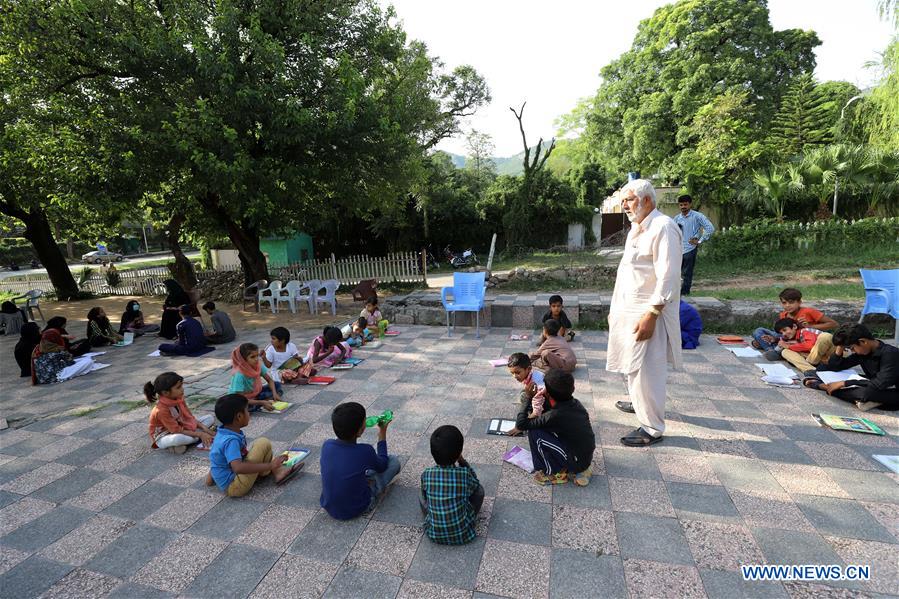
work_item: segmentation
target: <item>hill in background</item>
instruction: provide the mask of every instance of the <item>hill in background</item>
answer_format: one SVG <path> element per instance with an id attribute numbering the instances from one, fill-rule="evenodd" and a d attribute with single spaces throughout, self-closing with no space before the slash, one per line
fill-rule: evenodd
<path id="1" fill-rule="evenodd" d="M 524 152 L 519 153 L 508 157 L 493 157 L 493 159 L 498 175 L 520 175 L 523 171 L 523 162 Z M 454 165 L 458 168 L 464 168 L 466 163 L 466 157 L 461 155 L 455 154 L 450 152 L 446 152 L 450 157 Z M 548 149 L 550 142 L 544 141 L 543 146 L 544 150 Z M 531 148 L 532 152 L 536 146 Z"/>

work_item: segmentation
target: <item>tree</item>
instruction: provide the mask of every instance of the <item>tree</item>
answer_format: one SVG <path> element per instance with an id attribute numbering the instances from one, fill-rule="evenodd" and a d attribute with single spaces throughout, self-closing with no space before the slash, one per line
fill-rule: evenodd
<path id="1" fill-rule="evenodd" d="M 247 281 L 268 278 L 266 261 L 259 248 L 260 236 L 303 229 L 319 233 L 348 215 L 365 216 L 403 196 L 419 173 L 423 151 L 458 130 L 458 121 L 490 99 L 486 83 L 472 67 L 462 66 L 447 74 L 419 41 L 407 44 L 403 30 L 393 23 L 393 10 L 382 11 L 372 0 L 305 2 L 301 0 L 250 3 L 228 0 L 212 3 L 113 3 L 97 0 L 47 5 L 39 0 L 24 0 L 13 7 L 20 43 L 14 58 L 25 72 L 99 101 L 131 136 L 130 141 L 147 176 L 146 189 L 151 192 L 168 181 L 178 181 L 178 195 L 165 205 L 169 215 L 184 211 L 186 228 L 199 234 L 225 231 L 238 251 Z M 53 35 L 32 23 L 51 23 Z"/>
<path id="2" fill-rule="evenodd" d="M 833 114 L 833 106 L 835 102 L 816 85 L 810 73 L 805 73 L 796 77 L 791 83 L 771 124 L 771 141 L 775 146 L 777 151 L 786 157 L 799 155 L 809 146 L 818 146 L 832 142 L 834 125 L 836 121 Z"/>
<path id="3" fill-rule="evenodd" d="M 533 150 L 528 144 L 523 124 L 523 115 L 526 101 L 517 111 L 514 107 L 509 107 L 518 122 L 523 145 L 523 170 L 521 186 L 519 192 L 514 201 L 503 216 L 503 223 L 506 235 L 506 242 L 508 247 L 527 247 L 534 228 L 531 224 L 539 221 L 534 220 L 533 206 L 537 203 L 537 188 L 536 181 L 539 174 L 543 169 L 555 146 L 555 137 L 551 141 L 549 147 L 544 149 L 542 136 Z"/>
<path id="4" fill-rule="evenodd" d="M 587 128 L 593 150 L 608 173 L 622 173 L 634 170 L 661 174 L 669 179 L 679 178 L 680 153 L 691 146 L 680 130 L 690 127 L 699 109 L 730 90 L 747 90 L 754 112 L 749 120 L 757 139 L 762 138 L 788 84 L 798 74 L 813 71 L 815 62 L 813 50 L 820 42 L 814 32 L 795 30 L 775 31 L 771 26 L 766 2 L 762 0 L 681 0 L 657 9 L 652 17 L 641 22 L 630 49 L 601 70 L 602 83 L 596 95 Z"/>
<path id="5" fill-rule="evenodd" d="M 819 197 L 818 218 L 825 218 L 829 217 L 827 205 L 829 197 L 833 199 L 832 212 L 833 217 L 837 215 L 839 189 L 851 191 L 867 187 L 874 182 L 877 167 L 868 148 L 860 145 L 831 145 L 813 149 L 803 157 L 803 168 L 806 180 Z"/>
<path id="6" fill-rule="evenodd" d="M 730 90 L 714 98 L 698 110 L 692 122 L 679 130 L 678 142 L 686 148 L 680 153 L 677 169 L 683 176 L 683 181 L 688 192 L 704 200 L 711 200 L 723 204 L 731 193 L 733 182 L 739 179 L 744 172 L 759 164 L 766 152 L 764 147 L 752 125 L 756 109 L 749 101 L 747 92 Z"/>
<path id="7" fill-rule="evenodd" d="M 783 221 L 786 204 L 792 199 L 796 197 L 797 193 L 803 189 L 803 181 L 802 176 L 798 168 L 794 166 L 785 167 L 772 166 L 765 169 L 754 172 L 751 178 L 756 187 L 746 199 L 750 203 L 757 203 L 779 221 Z"/>
<path id="8" fill-rule="evenodd" d="M 481 184 L 486 182 L 488 185 L 490 177 L 495 175 L 496 168 L 493 159 L 495 148 L 491 135 L 473 129 L 466 137 L 466 148 L 468 152 L 466 159 L 466 168 L 472 171 L 478 186 L 477 192 L 480 194 Z"/>

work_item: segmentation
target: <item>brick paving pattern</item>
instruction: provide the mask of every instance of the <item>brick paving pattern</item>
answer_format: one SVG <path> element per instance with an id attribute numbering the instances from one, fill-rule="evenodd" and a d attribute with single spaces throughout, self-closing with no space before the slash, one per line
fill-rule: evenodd
<path id="1" fill-rule="evenodd" d="M 192 449 L 182 456 L 149 449 L 146 406 L 138 404 L 140 385 L 166 369 L 186 376 L 187 395 L 217 396 L 226 390 L 230 376 L 227 347 L 198 359 L 146 357 L 156 340 L 146 339 L 98 358 L 112 367 L 62 384 L 33 388 L 7 367 L 0 381 L 0 412 L 16 426 L 0 433 L 0 597 L 574 597 L 774 597 L 899 595 L 899 478 L 870 458 L 873 453 L 899 454 L 894 414 L 874 411 L 867 416 L 891 434 L 885 437 L 836 432 L 815 426 L 810 412 L 852 413 L 850 407 L 816 392 L 765 387 L 750 360 L 740 360 L 706 337 L 698 350 L 685 352 L 685 369 L 669 376 L 668 431 L 665 441 L 648 449 L 623 448 L 617 439 L 634 427 L 633 417 L 615 410 L 614 401 L 627 398 L 621 376 L 604 371 L 606 333 L 583 331 L 577 337 L 576 395 L 589 409 L 598 438 L 590 487 L 537 487 L 526 473 L 500 460 L 503 450 L 526 441 L 485 435 L 488 418 L 514 415 L 517 385 L 504 368 L 492 368 L 487 361 L 530 348 L 531 342 L 509 341 L 510 328 L 493 328 L 475 340 L 473 331 L 461 328 L 448 340 L 442 327 L 407 326 L 380 348 L 357 353 L 367 359 L 328 387 L 289 387 L 285 397 L 296 405 L 282 415 L 254 414 L 247 437 L 267 436 L 278 450 L 297 443 L 314 450 L 303 472 L 282 488 L 263 481 L 244 499 L 230 499 L 202 484 L 209 464 L 205 453 Z M 372 413 L 390 407 L 397 416 L 388 433 L 388 449 L 401 457 L 405 468 L 373 513 L 349 522 L 335 522 L 319 508 L 318 450 L 331 435 L 330 409 L 347 399 L 360 402 Z M 454 423 L 466 434 L 466 454 L 487 492 L 475 542 L 461 547 L 436 546 L 423 536 L 417 498 L 419 474 L 430 462 L 428 439 L 434 427 Z M 822 583 L 743 582 L 738 566 L 751 563 L 871 565 L 871 580 Z M 267 330 L 249 330 L 238 339 L 267 342 Z M 313 330 L 292 331 L 299 344 L 312 338 Z M 0 342 L 8 366 L 14 339 Z M 194 410 L 198 415 L 212 410 L 209 402 Z"/>

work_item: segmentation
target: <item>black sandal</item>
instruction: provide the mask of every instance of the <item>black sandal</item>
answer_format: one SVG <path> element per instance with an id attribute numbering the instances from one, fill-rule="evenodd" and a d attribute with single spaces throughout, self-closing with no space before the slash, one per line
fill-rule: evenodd
<path id="1" fill-rule="evenodd" d="M 615 406 L 618 409 L 623 412 L 634 414 L 635 412 L 632 402 L 626 401 L 616 401 Z"/>
<path id="2" fill-rule="evenodd" d="M 632 447 L 645 447 L 662 441 L 662 436 L 654 437 L 641 428 L 636 429 L 628 435 L 620 439 L 620 442 L 624 445 Z"/>

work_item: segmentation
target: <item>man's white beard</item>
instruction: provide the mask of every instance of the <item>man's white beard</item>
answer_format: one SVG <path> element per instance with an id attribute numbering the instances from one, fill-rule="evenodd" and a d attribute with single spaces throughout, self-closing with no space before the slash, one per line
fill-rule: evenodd
<path id="1" fill-rule="evenodd" d="M 637 214 L 641 212 L 643 205 L 644 200 L 641 198 L 637 200 L 637 201 L 630 212 L 625 214 L 630 222 L 636 222 Z"/>

